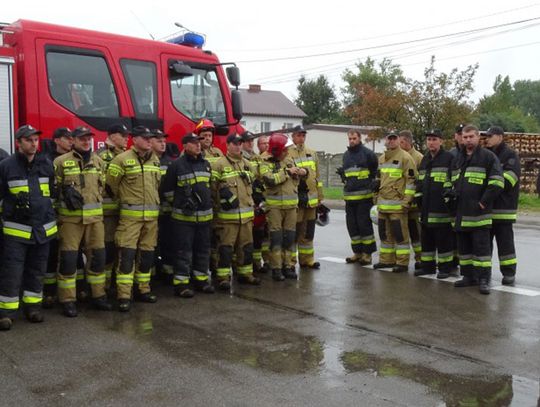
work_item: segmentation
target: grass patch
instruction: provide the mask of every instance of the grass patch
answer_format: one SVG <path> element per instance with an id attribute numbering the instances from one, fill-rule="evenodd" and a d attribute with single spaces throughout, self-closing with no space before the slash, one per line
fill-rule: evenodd
<path id="1" fill-rule="evenodd" d="M 329 199 L 342 200 L 343 198 L 343 188 L 341 187 L 324 187 L 323 190 L 324 195 L 325 199 Z"/>
<path id="2" fill-rule="evenodd" d="M 534 212 L 540 212 L 540 199 L 537 194 L 533 194 L 521 193 L 519 197 L 518 206 L 519 211 Z"/>

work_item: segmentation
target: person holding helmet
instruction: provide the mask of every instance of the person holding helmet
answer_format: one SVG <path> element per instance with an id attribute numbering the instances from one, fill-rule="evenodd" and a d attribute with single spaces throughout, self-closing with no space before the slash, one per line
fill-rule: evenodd
<path id="1" fill-rule="evenodd" d="M 294 279 L 298 278 L 295 270 L 292 251 L 294 246 L 296 230 L 296 213 L 298 205 L 298 197 L 297 190 L 300 178 L 307 176 L 308 170 L 296 166 L 293 160 L 289 157 L 286 146 L 288 139 L 284 134 L 276 133 L 270 137 L 268 151 L 262 155 L 262 161 L 260 167 L 260 173 L 265 186 L 264 196 L 266 201 L 267 217 L 270 239 L 270 264 L 272 271 L 272 278 L 277 281 L 282 281 L 286 278 Z"/>
<path id="2" fill-rule="evenodd" d="M 174 275 L 173 280 L 174 294 L 182 298 L 190 298 L 194 296 L 193 288 L 203 293 L 210 294 L 214 293 L 214 288 L 209 282 L 210 228 L 213 217 L 212 201 L 210 185 L 211 169 L 209 162 L 202 157 L 200 139 L 196 134 L 188 133 L 182 138 L 183 154 L 168 167 L 160 192 L 163 201 L 168 201 L 172 208 L 171 217 L 171 227 L 172 233 L 168 238 L 172 241 L 174 257 Z"/>
<path id="3" fill-rule="evenodd" d="M 519 157 L 516 152 L 507 145 L 504 141 L 504 131 L 501 127 L 495 126 L 491 126 L 486 133 L 486 144 L 489 149 L 496 154 L 502 165 L 504 181 L 504 188 L 493 204 L 493 223 L 491 231 L 491 241 L 495 238 L 497 245 L 500 266 L 500 270 L 503 275 L 502 285 L 514 285 L 517 263 L 514 240 L 514 236 L 512 224 L 516 221 L 519 195 L 519 181 L 521 173 Z"/>
<path id="4" fill-rule="evenodd" d="M 299 125 L 293 128 L 292 137 L 293 144 L 288 148 L 290 157 L 294 162 L 296 167 L 305 169 L 307 175 L 299 179 L 298 193 L 299 199 L 297 215 L 296 236 L 296 242 L 298 254 L 298 261 L 300 268 L 311 269 L 320 269 L 320 263 L 315 261 L 314 256 L 314 248 L 313 244 L 317 214 L 317 208 L 323 199 L 323 185 L 320 179 L 318 155 L 316 151 L 308 148 L 305 144 L 307 132 L 303 126 Z M 295 261 L 297 256 L 293 254 Z"/>
<path id="5" fill-rule="evenodd" d="M 373 203 L 372 183 L 376 176 L 378 164 L 377 157 L 373 151 L 367 148 L 362 144 L 360 131 L 352 129 L 347 132 L 349 146 L 343 156 L 343 166 L 337 170 L 344 183 L 344 194 L 347 229 L 350 237 L 353 256 L 345 258 L 347 263 L 357 262 L 362 265 L 372 264 L 372 253 L 376 251 L 376 245 L 370 213 Z"/>
<path id="6" fill-rule="evenodd" d="M 241 284 L 259 285 L 261 280 L 253 276 L 253 229 L 254 205 L 252 194 L 255 166 L 242 156 L 242 145 L 245 139 L 235 134 L 227 136 L 227 154 L 216 162 L 212 170 L 212 185 L 217 223 L 215 231 L 218 243 L 218 260 L 216 271 L 218 288 L 223 291 L 228 291 L 230 287 L 230 279 L 233 254 L 236 254 L 236 273 L 237 281 Z"/>
<path id="7" fill-rule="evenodd" d="M 110 287 L 111 283 L 115 276 L 115 269 L 117 266 L 117 249 L 115 245 L 114 238 L 118 224 L 119 218 L 119 210 L 118 201 L 111 196 L 107 188 L 103 188 L 103 217 L 105 241 L 106 263 L 105 262 L 106 287 Z M 95 154 L 104 161 L 104 172 L 107 173 L 110 164 L 114 158 L 125 151 L 127 147 L 129 131 L 125 125 L 118 123 L 108 127 L 107 131 L 108 135 L 104 146 L 98 149 Z"/>
<path id="8" fill-rule="evenodd" d="M 411 156 L 400 148 L 398 136 L 395 132 L 389 132 L 386 137 L 387 150 L 379 158 L 379 179 L 374 182 L 374 191 L 377 195 L 378 219 L 378 226 L 381 245 L 379 263 L 375 264 L 373 268 L 392 268 L 392 272 L 407 272 L 408 270 L 410 252 L 408 222 L 407 213 L 414 197 L 415 191 L 416 166 Z"/>
<path id="9" fill-rule="evenodd" d="M 93 155 L 91 150 L 94 134 L 89 128 L 82 126 L 75 129 L 72 134 L 74 139 L 73 150 L 55 159 L 54 163 L 56 182 L 59 198 L 59 216 L 60 266 L 57 276 L 59 301 L 62 305 L 64 315 L 68 317 L 77 317 L 76 298 L 77 258 L 79 249 L 82 245 L 87 257 L 87 280 L 91 288 L 92 300 L 94 307 L 100 310 L 111 310 L 112 306 L 107 299 L 105 291 L 105 253 L 102 199 L 102 190 L 104 186 L 104 163 L 97 155 Z"/>
<path id="10" fill-rule="evenodd" d="M 435 274 L 438 267 L 437 279 L 443 279 L 449 277 L 453 264 L 455 237 L 451 224 L 453 218 L 444 200 L 445 191 L 451 188 L 451 172 L 453 156 L 450 152 L 444 150 L 442 146 L 443 140 L 442 132 L 438 129 L 432 129 L 425 132 L 427 150 L 427 154 L 423 157 L 418 168 L 418 176 L 416 182 L 416 190 L 415 197 L 420 211 L 421 233 L 421 269 L 414 272 L 415 276 Z"/>
<path id="11" fill-rule="evenodd" d="M 169 202 L 165 199 L 162 199 L 160 205 L 160 212 L 158 220 L 158 244 L 156 252 L 155 264 L 156 268 L 156 274 L 170 284 L 173 282 L 173 275 L 174 253 L 173 242 L 170 238 L 172 232 L 171 217 L 170 217 L 172 209 Z M 152 149 L 160 161 L 161 176 L 164 178 L 168 168 L 177 158 L 167 153 L 167 144 L 166 139 L 169 136 L 159 129 L 153 129 L 151 130 L 155 137 L 151 138 Z"/>
<path id="12" fill-rule="evenodd" d="M 30 125 L 23 125 L 15 133 L 17 152 L 0 162 L 0 198 L 2 209 L 4 248 L 2 270 L 0 274 L 0 330 L 7 330 L 11 329 L 13 319 L 19 307 L 21 292 L 25 316 L 30 322 L 38 323 L 44 320 L 41 308 L 43 293 L 43 277 L 46 271 L 50 240 L 57 234 L 57 226 L 52 201 L 55 197 L 54 172 L 52 162 L 45 156 L 37 153 L 41 132 Z"/>
<path id="13" fill-rule="evenodd" d="M 115 242 L 120 254 L 120 261 L 116 276 L 117 292 L 119 303 L 119 311 L 124 312 L 130 311 L 131 305 L 132 290 L 134 279 L 137 286 L 134 296 L 135 300 L 150 303 L 156 302 L 157 298 L 151 291 L 150 285 L 151 271 L 154 261 L 154 251 L 157 244 L 157 223 L 160 199 L 158 190 L 161 176 L 160 164 L 159 159 L 152 150 L 151 139 L 156 136 L 145 126 L 136 126 L 131 132 L 133 145 L 130 149 L 114 158 L 108 167 L 106 183 L 112 197 L 117 199 L 120 207 L 119 222 L 115 236 Z M 133 271 L 136 260 L 135 275 Z"/>

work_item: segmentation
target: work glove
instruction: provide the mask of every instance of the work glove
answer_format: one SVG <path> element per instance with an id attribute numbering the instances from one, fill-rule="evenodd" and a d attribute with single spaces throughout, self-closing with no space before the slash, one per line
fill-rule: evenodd
<path id="1" fill-rule="evenodd" d="M 443 200 L 448 209 L 452 212 L 455 211 L 457 203 L 457 195 L 455 190 L 451 189 L 448 189 L 443 192 Z"/>
<path id="2" fill-rule="evenodd" d="M 222 209 L 226 210 L 237 209 L 239 206 L 239 202 L 237 197 L 231 192 L 229 188 L 225 187 L 223 187 L 219 190 L 220 204 Z"/>
<path id="3" fill-rule="evenodd" d="M 73 211 L 82 209 L 84 204 L 84 200 L 81 194 L 71 185 L 65 185 L 63 188 L 63 200 L 65 204 L 68 209 Z"/>
<path id="4" fill-rule="evenodd" d="M 340 176 L 342 183 L 346 183 L 345 171 L 344 171 L 343 167 L 338 167 L 336 170 L 336 174 Z"/>
<path id="5" fill-rule="evenodd" d="M 16 196 L 15 207 L 15 211 L 17 219 L 27 219 L 31 216 L 30 205 L 29 194 L 26 192 L 19 192 Z"/>

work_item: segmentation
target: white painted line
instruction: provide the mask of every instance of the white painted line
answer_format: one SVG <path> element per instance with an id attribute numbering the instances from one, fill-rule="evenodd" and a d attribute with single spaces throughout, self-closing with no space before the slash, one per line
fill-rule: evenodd
<path id="1" fill-rule="evenodd" d="M 461 277 L 451 276 L 445 279 L 437 279 L 436 274 L 429 274 L 431 275 L 427 275 L 417 276 L 421 278 L 422 278 L 435 280 L 444 282 L 453 283 L 461 279 Z"/>
<path id="2" fill-rule="evenodd" d="M 321 260 L 335 263 L 346 264 L 346 263 L 345 259 L 341 258 L 333 257 L 323 257 L 319 259 Z"/>
<path id="3" fill-rule="evenodd" d="M 374 265 L 372 265 L 361 266 L 372 270 L 388 272 L 392 273 L 392 269 L 390 268 L 382 268 L 376 269 L 372 266 Z M 405 274 L 404 272 L 403 274 Z"/>
<path id="4" fill-rule="evenodd" d="M 540 291 L 533 290 L 524 288 L 508 286 L 495 286 L 490 288 L 493 290 L 505 292 L 522 295 L 534 297 L 536 296 L 540 296 Z"/>

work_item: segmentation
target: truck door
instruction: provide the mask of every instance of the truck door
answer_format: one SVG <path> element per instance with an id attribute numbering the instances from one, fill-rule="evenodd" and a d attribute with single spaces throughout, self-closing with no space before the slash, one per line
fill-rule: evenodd
<path id="1" fill-rule="evenodd" d="M 14 152 L 14 109 L 13 78 L 13 69 L 14 59 L 10 57 L 4 57 L 0 56 L 0 148 L 1 148 L 10 153 Z"/>

